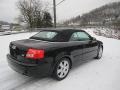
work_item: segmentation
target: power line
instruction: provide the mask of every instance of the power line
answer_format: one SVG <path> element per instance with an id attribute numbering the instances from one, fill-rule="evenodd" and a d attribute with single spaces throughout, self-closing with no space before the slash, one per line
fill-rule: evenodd
<path id="1" fill-rule="evenodd" d="M 55 5 L 57 6 L 61 4 L 61 3 L 65 1 L 66 0 L 63 0 L 61 1 L 57 4 Z M 49 7 L 51 8 L 48 8 L 48 10 L 53 9 L 53 7 Z"/>
<path id="2" fill-rule="evenodd" d="M 61 1 L 57 4 L 55 5 L 57 6 L 64 2 L 66 0 L 63 0 Z"/>

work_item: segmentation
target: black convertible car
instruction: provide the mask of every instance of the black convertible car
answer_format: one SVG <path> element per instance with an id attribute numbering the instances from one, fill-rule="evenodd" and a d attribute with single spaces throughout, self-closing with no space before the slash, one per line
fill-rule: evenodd
<path id="1" fill-rule="evenodd" d="M 41 76 L 52 76 L 56 79 L 59 80 L 63 80 L 68 74 L 70 70 L 74 64 L 75 63 L 79 61 L 88 59 L 93 58 L 100 59 L 102 56 L 103 48 L 103 44 L 102 42 L 97 40 L 86 32 L 82 30 L 68 29 L 64 29 L 66 30 L 60 29 L 62 30 L 43 30 L 33 36 L 28 39 L 15 41 L 11 42 L 9 46 L 10 50 L 10 53 L 8 54 L 7 55 L 8 62 L 11 68 L 20 73 L 29 76 Z"/>

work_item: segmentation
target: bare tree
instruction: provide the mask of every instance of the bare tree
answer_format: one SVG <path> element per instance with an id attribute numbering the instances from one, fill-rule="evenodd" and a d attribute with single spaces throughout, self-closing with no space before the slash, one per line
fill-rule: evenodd
<path id="1" fill-rule="evenodd" d="M 48 5 L 47 6 L 42 4 L 44 3 L 40 0 L 19 0 L 17 6 L 18 4 L 18 8 L 20 9 L 21 14 L 19 18 L 19 20 L 24 22 L 28 24 L 30 28 L 38 27 L 42 27 L 42 22 L 43 20 L 42 19 L 44 15 L 44 12 L 47 12 L 48 7 L 47 9 Z"/>

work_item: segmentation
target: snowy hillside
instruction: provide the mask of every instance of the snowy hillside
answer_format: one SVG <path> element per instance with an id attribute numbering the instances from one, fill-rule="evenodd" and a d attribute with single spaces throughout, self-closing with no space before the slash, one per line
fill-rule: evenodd
<path id="1" fill-rule="evenodd" d="M 0 36 L 0 90 L 120 90 L 120 67 L 120 40 L 111 39 L 94 35 L 89 28 L 88 30 L 87 28 L 88 33 L 95 37 L 99 40 L 103 41 L 104 45 L 104 49 L 103 58 L 100 60 L 90 60 L 89 62 L 79 63 L 74 67 L 73 68 L 68 76 L 65 80 L 59 82 L 54 80 L 51 78 L 47 78 L 37 79 L 25 76 L 22 75 L 15 72 L 8 66 L 6 58 L 6 53 L 7 55 L 8 51 L 9 42 L 12 41 L 27 38 L 31 36 L 36 33 L 26 33 L 13 35 L 5 36 Z"/>

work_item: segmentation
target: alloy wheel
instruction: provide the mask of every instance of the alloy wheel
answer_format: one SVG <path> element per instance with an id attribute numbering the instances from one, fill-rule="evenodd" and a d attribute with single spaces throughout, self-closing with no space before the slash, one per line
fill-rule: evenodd
<path id="1" fill-rule="evenodd" d="M 70 67 L 69 62 L 66 60 L 64 60 L 60 62 L 57 69 L 57 75 L 59 78 L 63 78 L 66 77 L 67 73 L 68 74 Z"/>

